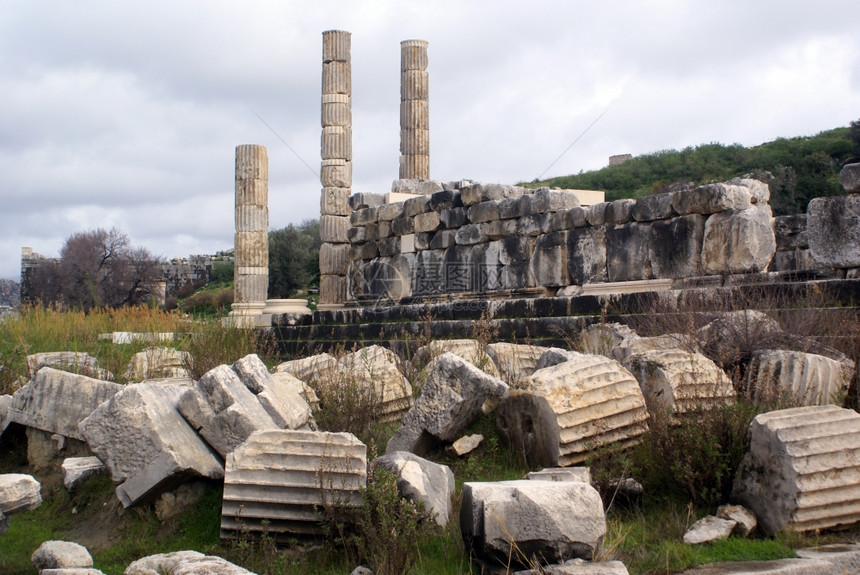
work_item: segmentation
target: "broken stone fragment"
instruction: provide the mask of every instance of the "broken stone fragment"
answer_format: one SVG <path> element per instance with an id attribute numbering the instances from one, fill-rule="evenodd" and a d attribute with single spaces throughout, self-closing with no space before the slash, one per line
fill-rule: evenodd
<path id="1" fill-rule="evenodd" d="M 39 370 L 44 367 L 49 367 L 63 371 L 82 375 L 101 380 L 113 380 L 113 374 L 99 367 L 97 358 L 83 352 L 61 351 L 59 352 L 45 352 L 28 355 L 26 359 L 28 377 L 32 379 Z"/>
<path id="2" fill-rule="evenodd" d="M 693 524 L 683 536 L 684 543 L 691 545 L 706 543 L 728 538 L 737 524 L 736 520 L 719 518 L 714 516 L 706 516 Z"/>
<path id="3" fill-rule="evenodd" d="M 126 381 L 140 382 L 148 379 L 163 378 L 190 378 L 191 374 L 186 367 L 191 364 L 191 357 L 190 353 L 167 347 L 157 347 L 153 346 L 135 354 L 132 358 L 125 373 Z"/>
<path id="4" fill-rule="evenodd" d="M 328 380 L 324 379 L 318 382 L 318 386 L 333 385 L 353 385 L 372 393 L 374 399 L 378 404 L 378 415 L 381 422 L 399 421 L 413 404 L 412 386 L 399 369 L 397 356 L 390 350 L 378 345 L 373 345 L 358 350 L 345 356 L 339 363 L 340 367 L 328 373 Z"/>
<path id="5" fill-rule="evenodd" d="M 256 354 L 250 354 L 235 362 L 232 367 L 246 387 L 254 394 L 261 405 L 280 429 L 298 429 L 308 426 L 312 431 L 316 427 L 311 414 L 311 408 L 302 396 L 291 386 L 280 385 L 269 373 L 264 363 Z"/>
<path id="6" fill-rule="evenodd" d="M 59 569 L 90 568 L 94 565 L 92 558 L 86 547 L 74 542 L 54 540 L 43 542 L 31 556 L 31 561 L 35 568 L 41 571 L 49 569 Z"/>
<path id="7" fill-rule="evenodd" d="M 94 456 L 88 457 L 72 457 L 64 459 L 61 467 L 63 475 L 63 483 L 67 490 L 71 492 L 75 490 L 80 484 L 91 477 L 108 473 L 107 468 L 101 460 Z"/>
<path id="8" fill-rule="evenodd" d="M 757 525 L 757 521 L 755 515 L 751 511 L 740 505 L 731 505 L 727 504 L 719 507 L 716 514 L 718 518 L 733 520 L 737 523 L 732 533 L 742 537 L 747 537 L 754 531 Z"/>
<path id="9" fill-rule="evenodd" d="M 577 467 L 571 467 L 563 468 L 559 467 L 553 468 L 546 468 L 539 471 L 532 471 L 527 474 L 526 479 L 530 480 L 547 481 L 578 481 L 591 485 L 591 473 L 589 467 L 581 466 Z"/>
<path id="10" fill-rule="evenodd" d="M 497 424 L 502 435 L 515 449 L 522 450 L 530 464 L 548 467 L 574 465 L 583 461 L 594 448 L 605 446 L 625 447 L 638 443 L 642 434 L 647 430 L 648 415 L 644 398 L 638 383 L 631 373 L 614 360 L 598 355 L 580 355 L 572 360 L 539 370 L 525 380 L 502 401 L 498 409 Z"/>
<path id="11" fill-rule="evenodd" d="M 323 353 L 304 358 L 285 362 L 283 362 L 274 368 L 273 373 L 280 373 L 285 372 L 292 375 L 301 381 L 308 383 L 315 383 L 321 379 L 327 372 L 336 368 L 338 361 L 335 357 L 327 353 Z"/>
<path id="12" fill-rule="evenodd" d="M 629 575 L 627 568 L 621 561 L 609 561 L 591 562 L 580 559 L 572 559 L 561 564 L 551 565 L 543 565 L 539 568 L 515 572 L 513 575 Z"/>
<path id="13" fill-rule="evenodd" d="M 471 452 L 477 448 L 484 439 L 483 435 L 477 434 L 462 437 L 454 442 L 449 446 L 447 446 L 445 450 L 447 455 L 454 457 L 461 457 Z"/>
<path id="14" fill-rule="evenodd" d="M 148 556 L 133 562 L 124 570 L 124 575 L 254 575 L 256 574 L 216 556 L 208 556 L 196 551 L 179 551 L 175 552 Z"/>
<path id="15" fill-rule="evenodd" d="M 449 467 L 432 462 L 408 452 L 401 451 L 385 454 L 374 461 L 377 467 L 385 470 L 397 478 L 397 488 L 400 496 L 410 501 L 423 503 L 425 509 L 440 527 L 445 527 L 448 523 L 451 512 L 452 499 L 455 488 L 454 476 Z"/>
<path id="16" fill-rule="evenodd" d="M 230 367 L 221 365 L 204 374 L 194 387 L 184 391 L 177 405 L 178 410 L 187 421 L 214 450 L 224 457 L 244 441 L 255 431 L 263 429 L 275 429 L 279 428 L 254 395 Z"/>
<path id="17" fill-rule="evenodd" d="M 32 476 L 23 474 L 0 474 L 0 511 L 5 516 L 31 510 L 40 506 L 42 502 L 40 491 L 42 486 Z"/>
<path id="18" fill-rule="evenodd" d="M 464 484 L 460 518 L 460 525 L 463 539 L 468 549 L 489 566 L 510 565 L 524 567 L 536 562 L 541 565 L 559 563 L 575 558 L 593 559 L 598 552 L 606 531 L 606 524 L 602 501 L 594 488 L 582 482 L 551 482 L 521 480 L 484 483 L 468 482 Z"/>
<path id="19" fill-rule="evenodd" d="M 40 369 L 29 383 L 14 393 L 12 402 L 6 411 L 9 421 L 48 432 L 80 440 L 84 439 L 78 428 L 79 423 L 92 413 L 101 403 L 109 399 L 123 387 L 117 384 L 47 367 Z"/>
<path id="20" fill-rule="evenodd" d="M 115 492 L 125 507 L 174 487 L 191 477 L 203 477 L 217 480 L 223 477 L 223 466 L 217 455 L 201 438 L 179 413 L 176 406 L 187 387 L 172 385 L 133 384 L 125 386 L 109 400 L 101 404 L 80 425 L 80 431 L 92 451 L 107 467 L 114 482 L 120 484 Z"/>
<path id="21" fill-rule="evenodd" d="M 386 453 L 398 451 L 408 451 L 422 456 L 434 442 L 454 442 L 482 413 L 482 407 L 485 401 L 503 397 L 508 391 L 508 386 L 501 380 L 491 376 L 455 354 L 446 351 L 428 366 L 428 376 L 414 405 L 404 418 L 401 426 L 387 444 Z"/>
<path id="22" fill-rule="evenodd" d="M 425 366 L 445 352 L 450 352 L 464 359 L 494 377 L 500 377 L 499 371 L 493 359 L 485 350 L 480 342 L 474 339 L 456 339 L 452 340 L 435 340 L 417 349 L 412 360 L 415 366 Z"/>

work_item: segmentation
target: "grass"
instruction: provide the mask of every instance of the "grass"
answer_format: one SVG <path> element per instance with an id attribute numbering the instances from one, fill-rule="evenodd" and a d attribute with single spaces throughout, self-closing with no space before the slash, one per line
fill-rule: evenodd
<path id="1" fill-rule="evenodd" d="M 667 573 L 715 561 L 768 560 L 793 556 L 795 548 L 851 540 L 858 536 L 858 530 L 808 535 L 783 533 L 773 538 L 733 538 L 707 545 L 687 546 L 680 541 L 685 529 L 700 517 L 713 512 L 724 498 L 738 458 L 745 450 L 743 431 L 758 409 L 742 402 L 723 411 L 699 414 L 699 424 L 690 431 L 656 421 L 640 446 L 629 451 L 594 454 L 592 472 L 596 481 L 631 474 L 646 485 L 646 499 L 635 509 L 610 508 L 607 514 L 607 532 L 600 558 L 622 560 L 632 575 Z M 0 573 L 33 573 L 29 557 L 44 540 L 61 539 L 86 543 L 90 537 L 95 567 L 109 575 L 120 574 L 131 561 L 151 554 L 188 549 L 219 556 L 263 575 L 311 573 L 349 573 L 358 563 L 355 554 L 323 540 L 296 541 L 278 549 L 270 539 L 241 538 L 223 542 L 219 539 L 221 486 L 211 483 L 198 503 L 178 519 L 159 521 L 150 503 L 122 511 L 109 480 L 103 477 L 90 480 L 71 496 L 63 489 L 45 489 L 43 506 L 35 510 L 10 517 L 10 529 L 0 537 Z M 86 351 L 97 357 L 101 365 L 121 375 L 131 355 L 148 344 L 113 345 L 98 339 L 98 334 L 112 331 L 173 332 L 180 335 L 171 345 L 192 353 L 195 377 L 221 363 L 230 363 L 249 353 L 259 353 L 270 366 L 277 359 L 271 340 L 255 331 L 223 328 L 218 321 L 192 321 L 178 313 L 150 309 L 94 311 L 86 314 L 37 307 L 23 309 L 17 316 L 0 321 L 0 391 L 14 390 L 25 371 L 26 354 L 41 351 Z M 472 453 L 456 459 L 439 450 L 429 453 L 427 458 L 452 467 L 456 480 L 455 509 L 447 528 L 419 538 L 415 562 L 409 573 L 414 575 L 479 573 L 481 568 L 471 562 L 458 530 L 458 498 L 464 482 L 518 479 L 530 471 L 522 456 L 505 446 L 496 429 L 494 414 L 480 418 L 464 434 L 483 434 L 484 442 Z M 10 429 L 0 440 L 0 472 L 20 471 L 22 435 Z M 373 425 L 364 432 L 381 448 L 395 430 L 395 425 Z M 474 336 L 490 340 L 489 321 L 478 321 Z M 719 477 L 704 472 L 719 468 Z M 112 537 L 93 537 L 106 530 Z M 419 370 L 407 372 L 417 379 Z M 714 450 L 704 449 L 704 445 L 720 447 Z"/>

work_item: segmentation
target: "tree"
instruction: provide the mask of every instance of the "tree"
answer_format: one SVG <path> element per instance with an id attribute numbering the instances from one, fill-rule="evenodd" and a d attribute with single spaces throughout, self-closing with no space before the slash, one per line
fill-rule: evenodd
<path id="1" fill-rule="evenodd" d="M 121 307 L 144 303 L 152 296 L 154 286 L 161 278 L 161 271 L 158 261 L 146 249 L 131 247 L 127 234 L 113 228 L 109 230 L 99 229 L 75 233 L 66 240 L 58 259 L 46 261 L 35 268 L 29 278 L 30 290 L 34 298 L 46 303 L 61 303 L 71 308 L 87 310 L 99 307 Z"/>
<path id="2" fill-rule="evenodd" d="M 307 220 L 298 225 L 291 224 L 281 229 L 269 232 L 269 283 L 268 294 L 271 299 L 286 298 L 318 281 L 319 271 L 318 263 L 319 253 L 319 220 Z"/>

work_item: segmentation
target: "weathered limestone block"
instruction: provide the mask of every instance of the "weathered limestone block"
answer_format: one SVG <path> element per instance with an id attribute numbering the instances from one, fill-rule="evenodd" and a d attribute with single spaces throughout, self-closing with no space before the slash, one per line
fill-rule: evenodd
<path id="1" fill-rule="evenodd" d="M 606 524 L 602 501 L 597 491 L 589 485 L 579 482 L 549 482 L 520 480 L 486 483 L 468 482 L 464 484 L 460 520 L 461 532 L 467 547 L 481 560 L 494 567 L 513 565 L 525 567 L 532 561 L 542 564 L 560 563 L 573 558 L 593 559 L 599 551 L 606 529 Z"/>
<path id="2" fill-rule="evenodd" d="M 39 482 L 30 475 L 20 474 L 0 474 L 0 514 L 6 516 L 35 509 L 41 505 L 42 501 L 40 492 L 41 488 Z"/>
<path id="3" fill-rule="evenodd" d="M 124 571 L 124 575 L 255 575 L 255 574 L 224 559 L 216 556 L 208 556 L 196 551 L 188 550 L 148 556 L 132 562 Z"/>
<path id="4" fill-rule="evenodd" d="M 521 196 L 527 192 L 526 188 L 497 184 L 485 184 L 475 183 L 461 189 L 461 198 L 464 205 L 468 206 L 486 201 L 502 200 L 502 199 Z"/>
<path id="5" fill-rule="evenodd" d="M 95 379 L 46 367 L 39 370 L 29 383 L 14 393 L 12 402 L 7 411 L 8 421 L 75 439 L 84 440 L 77 426 L 103 402 L 109 399 L 123 387 L 119 384 Z"/>
<path id="6" fill-rule="evenodd" d="M 623 364 L 626 358 L 638 353 L 649 351 L 670 350 L 678 349 L 689 352 L 699 352 L 698 343 L 692 336 L 686 334 L 676 333 L 672 333 L 659 336 L 647 337 L 630 337 L 620 342 L 610 350 L 609 356 Z"/>
<path id="7" fill-rule="evenodd" d="M 61 467 L 63 475 L 63 483 L 67 490 L 71 492 L 75 490 L 80 484 L 91 477 L 108 473 L 107 468 L 103 462 L 93 455 L 89 457 L 71 457 L 64 460 Z"/>
<path id="8" fill-rule="evenodd" d="M 186 366 L 191 365 L 191 357 L 190 353 L 167 347 L 150 347 L 145 350 L 137 353 L 133 356 L 126 371 L 125 376 L 127 381 L 141 382 L 146 379 L 161 378 L 187 378 L 192 376 Z"/>
<path id="9" fill-rule="evenodd" d="M 434 231 L 440 227 L 440 216 L 438 212 L 428 212 L 416 215 L 413 227 L 415 233 L 430 232 Z"/>
<path id="10" fill-rule="evenodd" d="M 446 527 L 451 516 L 452 499 L 455 489 L 454 475 L 448 466 L 437 464 L 406 451 L 397 451 L 379 457 L 371 464 L 397 477 L 397 487 L 400 496 L 410 501 L 423 503 L 425 509 L 440 527 Z"/>
<path id="11" fill-rule="evenodd" d="M 588 211 L 586 214 L 586 220 L 589 225 L 594 227 L 603 226 L 606 222 L 606 211 L 608 206 L 608 202 L 599 202 L 588 207 Z"/>
<path id="12" fill-rule="evenodd" d="M 304 358 L 283 362 L 273 369 L 273 373 L 279 373 L 284 372 L 292 375 L 303 382 L 312 383 L 317 381 L 325 374 L 336 367 L 338 360 L 333 356 L 327 353 L 323 353 Z"/>
<path id="13" fill-rule="evenodd" d="M 443 186 L 441 182 L 435 180 L 419 179 L 397 179 L 392 182 L 391 193 L 401 193 L 416 194 L 426 196 L 439 192 L 443 190 Z"/>
<path id="14" fill-rule="evenodd" d="M 742 350 L 758 344 L 763 345 L 781 335 L 783 330 L 779 323 L 762 312 L 755 310 L 742 310 L 723 313 L 720 317 L 697 330 L 695 335 L 704 354 L 723 367 L 736 363 L 741 357 Z"/>
<path id="15" fill-rule="evenodd" d="M 846 164 L 841 170 L 839 176 L 840 183 L 846 192 L 847 193 L 851 194 L 860 192 L 860 163 L 854 163 L 850 164 Z"/>
<path id="16" fill-rule="evenodd" d="M 443 209 L 440 213 L 440 223 L 446 228 L 458 228 L 463 225 L 465 225 L 468 220 L 467 215 L 466 208 L 462 206 L 448 209 Z"/>
<path id="17" fill-rule="evenodd" d="M 60 351 L 62 352 L 47 352 L 28 355 L 26 359 L 28 377 L 32 379 L 42 367 L 49 367 L 60 370 L 87 376 L 95 379 L 106 380 L 113 380 L 113 374 L 99 367 L 97 358 L 83 352 Z"/>
<path id="18" fill-rule="evenodd" d="M 634 204 L 631 215 L 636 222 L 641 222 L 670 219 L 675 214 L 672 203 L 673 193 L 664 193 L 639 197 Z"/>
<path id="19" fill-rule="evenodd" d="M 460 196 L 460 192 L 454 189 L 442 189 L 431 194 L 428 206 L 431 210 L 439 212 L 453 208 L 462 207 L 462 201 Z"/>
<path id="20" fill-rule="evenodd" d="M 390 350 L 378 345 L 373 345 L 358 350 L 346 356 L 340 361 L 341 367 L 340 372 L 332 375 L 338 378 L 346 378 L 350 383 L 371 390 L 378 404 L 379 421 L 388 422 L 400 420 L 413 404 L 412 386 L 399 369 L 397 356 Z"/>
<path id="21" fill-rule="evenodd" d="M 815 198 L 809 202 L 807 210 L 807 235 L 810 252 L 814 260 L 823 266 L 846 268 L 860 266 L 860 195 L 853 194 L 845 196 Z"/>
<path id="22" fill-rule="evenodd" d="M 624 564 L 620 561 L 609 561 L 591 562 L 580 559 L 574 559 L 558 565 L 550 565 L 542 566 L 538 569 L 531 569 L 523 571 L 517 571 L 513 575 L 630 575 Z"/>
<path id="23" fill-rule="evenodd" d="M 348 294 L 348 284 L 346 276 L 332 275 L 322 275 L 320 278 L 320 302 L 346 302 Z"/>
<path id="24" fill-rule="evenodd" d="M 732 520 L 736 522 L 735 526 L 732 533 L 743 537 L 747 537 L 754 531 L 757 526 L 757 520 L 755 516 L 751 511 L 740 505 L 734 505 L 726 504 L 720 506 L 717 511 L 717 517 Z"/>
<path id="25" fill-rule="evenodd" d="M 235 372 L 226 365 L 221 365 L 204 374 L 193 388 L 186 389 L 176 407 L 185 419 L 215 451 L 224 457 L 244 441 L 252 432 L 263 429 L 278 429 L 279 427 Z"/>
<path id="26" fill-rule="evenodd" d="M 554 348 L 548 348 L 540 357 L 533 372 L 578 358 L 584 354 L 574 351 L 568 350 L 552 347 Z"/>
<path id="27" fill-rule="evenodd" d="M 412 197 L 404 201 L 404 216 L 411 218 L 413 218 L 421 214 L 431 211 L 429 206 L 430 198 L 427 196 Z"/>
<path id="28" fill-rule="evenodd" d="M 515 234 L 522 237 L 531 237 L 540 236 L 549 232 L 552 226 L 552 221 L 551 214 L 547 213 L 537 213 L 535 214 L 527 214 L 514 220 L 505 220 L 507 221 L 516 221 Z M 562 231 L 558 231 L 554 234 L 560 234 L 565 233 Z"/>
<path id="29" fill-rule="evenodd" d="M 602 227 L 583 227 L 568 231 L 568 274 L 571 285 L 580 285 L 605 282 L 607 277 L 607 259 L 606 230 Z"/>
<path id="30" fill-rule="evenodd" d="M 555 212 L 563 210 L 569 210 L 580 206 L 580 200 L 576 193 L 570 190 L 566 190 L 545 188 L 540 188 L 534 191 L 533 196 L 531 209 L 536 213 Z"/>
<path id="31" fill-rule="evenodd" d="M 539 471 L 534 471 L 527 474 L 526 479 L 536 481 L 576 481 L 588 484 L 591 484 L 592 479 L 589 467 L 581 466 L 579 467 L 557 468 L 546 468 Z"/>
<path id="32" fill-rule="evenodd" d="M 736 212 L 730 211 L 713 214 L 707 218 L 702 243 L 702 269 L 705 274 L 761 272 L 766 270 L 776 250 L 775 236 L 771 222 L 771 212 L 769 207 L 765 206 Z"/>
<path id="33" fill-rule="evenodd" d="M 0 395 L 0 436 L 4 432 L 10 422 L 7 414 L 9 408 L 13 401 L 13 395 Z"/>
<path id="34" fill-rule="evenodd" d="M 300 429 L 307 425 L 315 426 L 311 413 L 311 408 L 298 390 L 288 386 L 277 385 L 260 358 L 255 354 L 250 354 L 237 361 L 231 366 L 242 382 L 256 397 L 262 407 L 278 427 L 284 429 Z"/>
<path id="35" fill-rule="evenodd" d="M 189 388 L 177 385 L 134 384 L 125 386 L 110 399 L 99 405 L 78 427 L 92 451 L 108 468 L 115 483 L 119 483 L 116 494 L 125 507 L 169 489 L 193 476 L 220 479 L 223 475 L 222 463 L 218 457 L 183 418 L 176 407 L 181 397 Z"/>
<path id="36" fill-rule="evenodd" d="M 351 272 L 350 285 L 352 297 L 376 305 L 389 305 L 412 295 L 412 278 L 416 255 L 407 253 L 392 257 L 381 257 L 365 262 L 355 262 Z"/>
<path id="37" fill-rule="evenodd" d="M 732 499 L 754 512 L 764 533 L 771 536 L 783 530 L 802 532 L 851 525 L 860 520 L 860 414 L 852 410 L 831 406 L 810 406 L 776 411 L 758 415 L 750 425 L 750 450 L 744 458 L 735 477 Z"/>
<path id="38" fill-rule="evenodd" d="M 284 387 L 289 389 L 293 392 L 298 394 L 309 406 L 312 412 L 318 409 L 320 400 L 315 391 L 311 386 L 287 372 L 277 372 L 271 374 L 272 385 L 276 387 Z"/>
<path id="39" fill-rule="evenodd" d="M 379 222 L 390 222 L 393 220 L 404 216 L 404 202 L 398 202 L 394 203 L 386 204 L 378 207 L 377 214 L 377 218 Z"/>
<path id="40" fill-rule="evenodd" d="M 484 440 L 484 436 L 479 434 L 473 434 L 468 436 L 464 436 L 454 442 L 445 449 L 446 454 L 452 457 L 461 457 L 477 449 Z"/>
<path id="41" fill-rule="evenodd" d="M 636 200 L 627 198 L 613 201 L 608 204 L 605 214 L 606 222 L 608 224 L 620 225 L 628 223 L 633 220 L 632 213 L 633 209 L 636 204 Z"/>
<path id="42" fill-rule="evenodd" d="M 535 247 L 531 263 L 531 270 L 537 284 L 543 286 L 564 286 L 569 284 L 568 271 L 567 231 L 557 231 L 535 237 Z"/>
<path id="43" fill-rule="evenodd" d="M 706 516 L 693 524 L 685 533 L 683 537 L 684 544 L 693 545 L 712 542 L 721 539 L 726 539 L 731 535 L 737 523 L 735 520 L 720 518 L 713 516 Z"/>
<path id="44" fill-rule="evenodd" d="M 600 323 L 592 324 L 583 329 L 578 338 L 578 349 L 584 354 L 606 355 L 610 354 L 611 350 L 618 346 L 627 340 L 638 337 L 638 334 L 628 326 L 620 323 L 615 322 L 613 323 Z"/>
<path id="45" fill-rule="evenodd" d="M 489 239 L 489 237 L 479 224 L 468 224 L 461 227 L 456 231 L 455 238 L 455 244 L 467 246 L 485 242 Z"/>
<path id="46" fill-rule="evenodd" d="M 649 253 L 648 253 L 654 278 L 681 278 L 701 275 L 702 248 L 705 226 L 705 217 L 697 214 L 686 215 L 669 220 L 652 222 L 650 226 Z"/>
<path id="47" fill-rule="evenodd" d="M 496 400 L 508 392 L 508 386 L 501 380 L 489 375 L 455 354 L 445 352 L 428 366 L 428 376 L 414 405 L 404 418 L 401 426 L 387 444 L 386 453 L 398 451 L 408 451 L 420 456 L 436 441 L 451 442 L 457 439 L 469 425 L 481 415 L 484 403 L 489 400 Z"/>
<path id="48" fill-rule="evenodd" d="M 31 561 L 35 568 L 40 571 L 48 569 L 92 568 L 94 562 L 88 550 L 84 546 L 74 542 L 53 540 L 43 542 L 31 556 Z"/>
<path id="49" fill-rule="evenodd" d="M 648 414 L 642 392 L 635 378 L 616 361 L 598 355 L 582 355 L 569 361 L 539 370 L 520 384 L 499 406 L 497 425 L 510 444 L 523 450 L 527 459 L 531 464 L 549 467 L 574 465 L 585 460 L 590 451 L 601 446 L 615 445 L 625 447 L 639 442 L 641 436 L 647 429 Z"/>
<path id="50" fill-rule="evenodd" d="M 634 222 L 613 227 L 606 230 L 606 257 L 608 281 L 615 282 L 648 279 L 652 277 L 652 268 L 650 260 L 650 247 L 651 225 Z"/>
<path id="51" fill-rule="evenodd" d="M 702 409 L 707 409 L 733 401 L 736 395 L 732 382 L 725 373 L 711 360 L 699 353 L 693 353 L 677 350 L 647 351 L 628 356 L 623 364 L 638 380 L 650 413 L 667 412 L 675 415 Z"/>
<path id="52" fill-rule="evenodd" d="M 501 372 L 500 378 L 511 386 L 515 386 L 517 382 L 529 376 L 535 371 L 538 361 L 549 348 L 534 345 L 516 344 L 500 342 L 487 345 L 487 353 Z"/>
<path id="53" fill-rule="evenodd" d="M 318 534 L 322 532 L 318 507 L 325 504 L 358 504 L 360 500 L 360 488 L 365 487 L 367 475 L 366 446 L 351 434 L 284 430 L 254 432 L 249 439 L 226 457 L 224 488 L 221 522 L 221 537 L 235 537 L 247 533 L 267 533 L 273 536 L 309 534 Z"/>
<path id="54" fill-rule="evenodd" d="M 426 366 L 436 358 L 447 352 L 457 355 L 490 375 L 497 378 L 501 377 L 496 363 L 489 353 L 489 349 L 485 350 L 480 342 L 474 339 L 456 339 L 452 340 L 433 340 L 428 344 L 417 349 L 413 357 L 413 366 Z"/>
<path id="55" fill-rule="evenodd" d="M 469 206 L 466 212 L 469 221 L 474 224 L 485 222 L 498 220 L 500 216 L 499 211 L 499 201 L 486 201 Z"/>
<path id="56" fill-rule="evenodd" d="M 726 211 L 738 211 L 748 209 L 751 205 L 751 199 L 752 195 L 748 186 L 740 184 L 731 184 L 727 182 L 721 183 L 704 185 L 688 191 L 678 191 L 673 193 L 673 206 L 676 212 L 681 215 L 696 214 L 704 215 Z"/>
<path id="57" fill-rule="evenodd" d="M 770 349 L 756 351 L 751 359 L 746 378 L 747 390 L 753 398 L 760 399 L 786 397 L 801 405 L 841 405 L 848 390 L 853 372 L 849 373 L 844 365 L 837 360 L 815 354 L 796 351 Z"/>

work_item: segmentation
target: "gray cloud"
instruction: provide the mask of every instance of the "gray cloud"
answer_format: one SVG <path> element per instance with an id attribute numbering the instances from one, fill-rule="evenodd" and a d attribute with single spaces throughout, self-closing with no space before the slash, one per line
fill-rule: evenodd
<path id="1" fill-rule="evenodd" d="M 127 231 L 133 242 L 167 258 L 228 248 L 233 240 L 233 152 L 238 143 L 267 145 L 270 161 L 270 224 L 276 228 L 318 215 L 320 183 L 302 161 L 319 170 L 320 33 L 330 28 L 352 31 L 354 130 L 354 191 L 386 191 L 397 174 L 399 147 L 399 41 L 415 37 L 430 41 L 432 175 L 443 180 L 466 178 L 507 183 L 600 168 L 613 153 L 639 154 L 715 141 L 753 145 L 782 136 L 810 135 L 855 120 L 860 92 L 860 17 L 850 1 L 759 3 L 735 0 L 717 3 L 665 0 L 644 3 L 624 1 L 599 6 L 580 2 L 345 1 L 155 1 L 135 4 L 88 0 L 82 2 L 8 3 L 0 20 L 0 228 L 0 277 L 18 277 L 22 245 L 53 256 L 71 232 L 114 225 Z M 547 171 L 547 168 L 587 126 L 605 111 L 605 116 Z"/>

